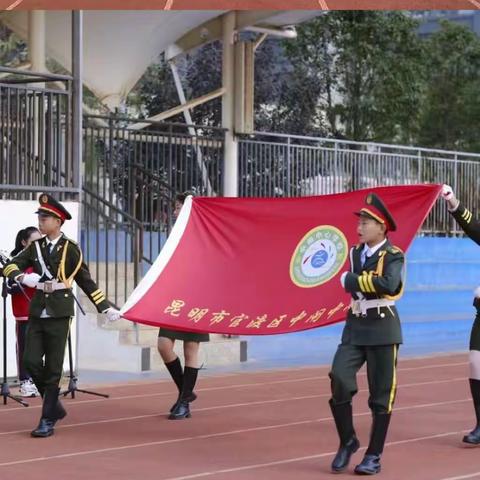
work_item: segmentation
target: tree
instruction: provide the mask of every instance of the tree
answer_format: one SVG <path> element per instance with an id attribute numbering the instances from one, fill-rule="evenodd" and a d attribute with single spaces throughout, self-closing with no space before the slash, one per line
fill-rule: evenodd
<path id="1" fill-rule="evenodd" d="M 372 141 L 409 141 L 418 128 L 418 104 L 421 97 L 424 73 L 422 44 L 415 31 L 417 23 L 404 12 L 362 11 L 333 11 L 299 27 L 299 39 L 286 44 L 287 55 L 303 84 L 303 93 L 296 93 L 292 100 L 299 95 L 310 104 L 312 112 L 323 111 L 330 135 L 345 137 L 351 140 Z M 310 124 L 318 123 L 317 117 L 311 113 Z"/>
<path id="2" fill-rule="evenodd" d="M 428 73 L 426 92 L 421 108 L 421 126 L 418 142 L 423 145 L 431 147 L 460 150 L 477 151 L 480 147 L 480 140 L 478 134 L 480 127 L 480 101 L 478 93 L 480 89 L 480 41 L 474 33 L 465 27 L 448 22 L 442 22 L 440 30 L 432 35 L 426 42 L 427 56 L 426 64 Z"/>
<path id="3" fill-rule="evenodd" d="M 169 65 L 165 60 L 162 54 L 157 63 L 150 65 L 127 99 L 127 104 L 137 110 L 141 116 L 150 117 L 170 108 L 177 106 L 179 101 L 172 73 Z M 179 116 L 168 120 L 172 121 L 183 121 L 183 116 Z"/>
<path id="4" fill-rule="evenodd" d="M 14 68 L 27 61 L 27 47 L 26 43 L 4 25 L 0 25 L 0 65 L 12 67 Z"/>

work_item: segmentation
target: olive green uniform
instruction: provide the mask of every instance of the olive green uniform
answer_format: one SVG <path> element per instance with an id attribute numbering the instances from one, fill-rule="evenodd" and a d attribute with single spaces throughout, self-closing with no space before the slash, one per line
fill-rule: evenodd
<path id="1" fill-rule="evenodd" d="M 402 335 L 399 317 L 394 305 L 366 309 L 366 312 L 355 314 L 351 308 L 348 313 L 340 344 L 335 355 L 330 375 L 332 382 L 332 403 L 337 405 L 351 402 L 352 398 L 357 392 L 356 374 L 363 364 L 367 361 L 367 372 L 370 396 L 369 405 L 374 413 L 391 413 L 396 391 L 396 369 L 398 345 L 402 343 Z M 402 252 L 387 241 L 371 257 L 367 257 L 365 264 L 361 266 L 361 255 L 364 245 L 359 245 L 351 249 L 350 255 L 352 266 L 345 278 L 345 290 L 351 293 L 354 301 L 360 298 L 367 300 L 393 300 L 401 295 L 403 288 L 402 272 L 404 265 L 404 256 Z"/>
<path id="2" fill-rule="evenodd" d="M 480 245 L 480 221 L 474 217 L 472 213 L 462 204 L 460 203 L 454 212 L 450 212 L 460 226 L 469 237 L 478 244 Z M 471 330 L 470 341 L 470 350 L 480 351 L 480 300 L 475 298 L 474 305 L 477 310 L 477 314 Z"/>
<path id="3" fill-rule="evenodd" d="M 71 287 L 50 292 L 37 289 L 30 303 L 29 316 L 29 326 L 27 332 L 24 360 L 26 368 L 31 374 L 34 382 L 42 395 L 48 387 L 58 387 L 62 375 L 64 354 L 68 335 L 71 318 L 74 314 L 74 299 Z M 48 270 L 54 279 L 69 285 L 75 281 L 94 304 L 99 312 L 104 312 L 110 306 L 104 294 L 92 279 L 87 266 L 83 261 L 81 250 L 75 242 L 62 235 L 54 247 L 52 252 L 48 254 L 47 247 L 48 241 L 46 237 L 34 242 L 15 257 L 4 268 L 5 275 L 13 280 L 29 267 L 33 267 L 33 271 L 42 276 L 40 283 L 50 279 L 44 274 L 36 245 L 38 243 L 43 259 Z"/>

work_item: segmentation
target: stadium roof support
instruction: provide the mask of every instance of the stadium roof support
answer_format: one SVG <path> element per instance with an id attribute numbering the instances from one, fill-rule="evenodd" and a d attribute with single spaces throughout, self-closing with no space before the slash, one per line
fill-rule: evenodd
<path id="1" fill-rule="evenodd" d="M 103 104 L 112 110 L 120 106 L 150 64 L 164 51 L 167 60 L 173 62 L 179 55 L 212 41 L 221 40 L 223 44 L 222 63 L 222 87 L 196 99 L 186 100 L 177 77 L 176 85 L 181 101 L 180 105 L 154 117 L 155 120 L 163 120 L 175 114 L 183 112 L 214 98 L 222 97 L 222 125 L 226 132 L 223 194 L 227 196 L 236 196 L 238 185 L 238 167 L 236 133 L 244 133 L 253 130 L 253 75 L 254 53 L 267 33 L 293 39 L 296 35 L 292 26 L 319 15 L 321 11 L 233 11 L 211 10 L 183 11 L 95 11 L 74 12 L 67 11 L 9 11 L 0 13 L 0 21 L 30 43 L 29 49 L 31 70 L 46 72 L 46 56 L 55 60 L 91 90 Z M 260 38 L 247 47 L 238 41 L 239 33 L 245 30 L 256 31 Z M 81 90 L 77 83 L 75 105 L 77 105 L 75 133 L 81 130 L 81 113 L 78 106 Z M 75 149 L 79 145 L 71 147 L 74 156 L 79 154 Z M 81 141 L 81 136 L 76 135 L 74 144 Z M 141 122 L 135 127 L 143 128 Z"/>

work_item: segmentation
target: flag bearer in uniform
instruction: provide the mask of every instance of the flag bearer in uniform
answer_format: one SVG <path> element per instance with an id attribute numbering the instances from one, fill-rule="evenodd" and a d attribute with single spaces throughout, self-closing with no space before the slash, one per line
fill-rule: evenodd
<path id="1" fill-rule="evenodd" d="M 476 426 L 468 435 L 463 436 L 463 442 L 476 445 L 480 444 L 480 288 L 476 288 L 473 304 L 477 312 L 471 331 L 469 350 L 470 376 L 469 381 L 476 417 Z M 480 245 L 480 222 L 474 218 L 472 213 L 456 198 L 451 187 L 444 184 L 442 191 L 442 196 L 446 200 L 450 214 L 453 216 L 460 226 L 470 238 Z"/>
<path id="2" fill-rule="evenodd" d="M 356 373 L 366 362 L 369 391 L 368 403 L 372 413 L 372 425 L 368 447 L 361 463 L 355 467 L 355 473 L 367 475 L 379 473 L 381 469 L 380 461 L 389 425 L 396 392 L 396 371 L 398 347 L 403 342 L 400 321 L 394 302 L 402 295 L 403 285 L 404 256 L 401 250 L 392 245 L 387 238 L 387 232 L 396 230 L 396 224 L 386 206 L 376 194 L 370 193 L 366 199 L 366 205 L 355 214 L 359 217 L 357 231 L 361 242 L 350 250 L 350 271 L 343 273 L 341 277 L 342 287 L 353 296 L 341 340 L 334 358 L 330 374 L 332 395 L 330 405 L 340 441 L 340 446 L 331 466 L 333 473 L 341 472 L 347 468 L 352 454 L 356 452 L 360 445 L 353 426 L 352 399 L 357 392 Z"/>
<path id="3" fill-rule="evenodd" d="M 64 222 L 71 219 L 69 212 L 57 201 L 48 194 L 42 194 L 39 199 L 40 205 L 37 211 L 40 231 L 45 236 L 33 242 L 10 261 L 4 268 L 4 273 L 7 277 L 36 290 L 29 307 L 29 327 L 27 332 L 24 359 L 25 368 L 29 371 L 43 399 L 42 413 L 39 424 L 30 434 L 34 437 L 47 437 L 53 435 L 56 422 L 65 417 L 66 412 L 58 398 L 59 392 L 59 383 L 62 375 L 64 355 L 71 319 L 74 314 L 74 301 L 72 286 L 74 280 L 94 304 L 100 313 L 106 313 L 109 321 L 120 319 L 120 313 L 110 306 L 104 294 L 92 279 L 85 263 L 79 246 L 60 231 Z M 32 273 L 22 273 L 31 267 L 34 269 Z"/>

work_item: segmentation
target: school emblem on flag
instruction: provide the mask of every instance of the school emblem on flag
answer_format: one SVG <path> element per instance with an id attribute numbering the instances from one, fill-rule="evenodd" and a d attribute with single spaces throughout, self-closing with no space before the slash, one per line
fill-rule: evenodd
<path id="1" fill-rule="evenodd" d="M 441 185 L 409 185 L 372 188 L 339 194 L 294 198 L 222 198 L 188 197 L 160 254 L 122 308 L 123 317 L 131 321 L 185 331 L 246 335 L 267 335 L 293 332 L 331 324 L 345 319 L 351 298 L 340 283 L 341 273 L 349 269 L 349 249 L 358 242 L 356 213 L 369 193 L 377 193 L 385 202 L 401 228 L 389 234 L 390 241 L 405 252 L 440 192 Z"/>
<path id="2" fill-rule="evenodd" d="M 330 225 L 323 225 L 314 228 L 307 233 L 298 244 L 291 259 L 290 266 L 290 277 L 293 283 L 299 287 L 304 288 L 312 288 L 323 284 L 327 282 L 335 276 L 343 266 L 347 258 L 348 250 L 348 245 L 347 240 L 342 231 L 335 227 Z"/>

